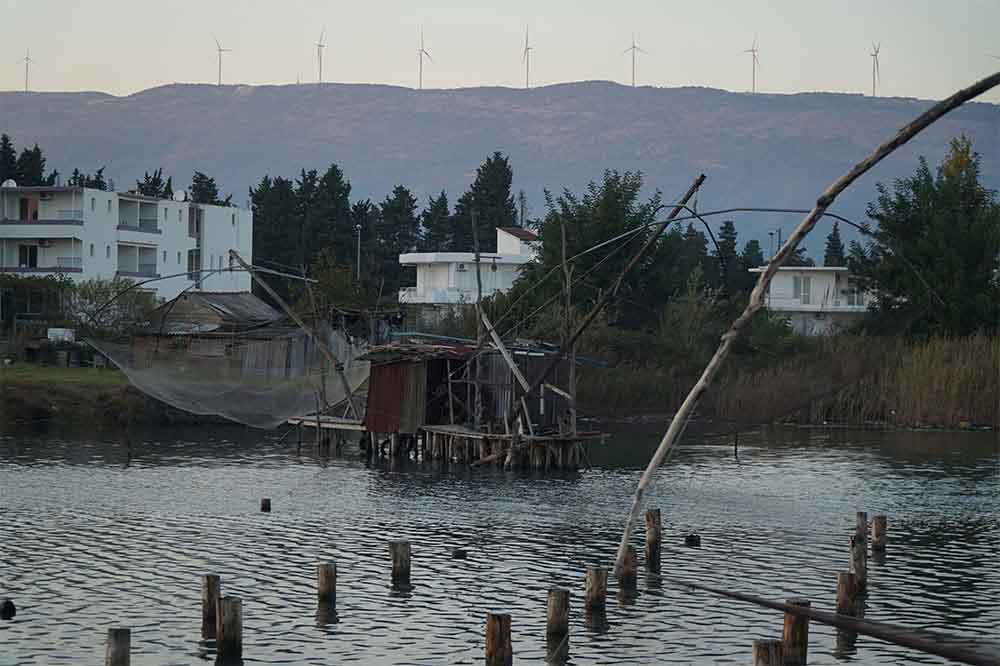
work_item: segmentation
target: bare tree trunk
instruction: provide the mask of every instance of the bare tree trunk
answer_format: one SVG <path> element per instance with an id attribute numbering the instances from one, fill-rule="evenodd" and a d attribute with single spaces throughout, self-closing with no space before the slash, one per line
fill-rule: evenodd
<path id="1" fill-rule="evenodd" d="M 869 155 L 823 191 L 813 208 L 794 230 L 760 276 L 745 309 L 722 337 L 721 343 L 700 377 L 673 418 L 668 429 L 639 481 L 626 522 L 616 558 L 615 571 L 619 570 L 625 558 L 634 524 L 639 513 L 644 492 L 651 482 L 657 469 L 682 433 L 692 413 L 730 352 L 735 340 L 762 306 L 764 295 L 776 271 L 795 251 L 799 244 L 814 227 L 838 195 L 858 178 L 894 151 L 944 115 L 967 101 L 1000 84 L 1000 71 L 936 104 L 897 132 L 893 138 L 879 146 Z"/>

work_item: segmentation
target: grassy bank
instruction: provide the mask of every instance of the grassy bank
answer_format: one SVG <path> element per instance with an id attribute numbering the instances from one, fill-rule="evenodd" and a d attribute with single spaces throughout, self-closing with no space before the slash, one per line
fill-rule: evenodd
<path id="1" fill-rule="evenodd" d="M 113 369 L 73 368 L 21 363 L 0 368 L 0 428 L 53 422 L 108 427 L 132 423 L 166 423 L 184 419 L 182 415 L 169 407 L 144 395 L 133 387 L 123 373 Z"/>

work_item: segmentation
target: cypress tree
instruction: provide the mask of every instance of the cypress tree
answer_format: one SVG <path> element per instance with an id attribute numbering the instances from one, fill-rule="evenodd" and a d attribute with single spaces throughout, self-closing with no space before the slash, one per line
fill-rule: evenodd
<path id="1" fill-rule="evenodd" d="M 839 231 L 839 223 L 835 221 L 832 229 L 827 238 L 826 243 L 823 262 L 823 266 L 836 267 L 841 267 L 845 266 L 845 257 L 844 246 Z"/>

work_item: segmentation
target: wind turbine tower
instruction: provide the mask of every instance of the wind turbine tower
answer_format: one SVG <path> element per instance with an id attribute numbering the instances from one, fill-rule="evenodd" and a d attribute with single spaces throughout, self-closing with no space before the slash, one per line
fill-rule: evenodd
<path id="1" fill-rule="evenodd" d="M 325 33 L 325 29 L 324 27 L 316 44 L 317 49 L 318 69 L 318 83 L 323 83 L 323 50 L 325 47 L 323 40 Z"/>
<path id="2" fill-rule="evenodd" d="M 533 48 L 529 44 L 529 32 L 526 26 L 525 37 L 525 43 L 523 51 L 522 59 L 525 64 L 525 89 L 530 88 L 530 53 Z"/>
<path id="3" fill-rule="evenodd" d="M 420 39 L 418 53 L 418 89 L 422 90 L 423 59 L 425 57 L 433 63 L 433 59 L 424 47 L 424 39 L 423 30 L 421 26 L 420 33 Z"/>
<path id="4" fill-rule="evenodd" d="M 25 78 L 24 91 L 26 94 L 29 90 L 29 68 L 31 64 L 35 64 L 34 60 L 30 58 L 30 50 L 26 49 L 26 54 L 24 58 L 17 62 L 23 62 L 25 67 Z"/>
<path id="5" fill-rule="evenodd" d="M 230 52 L 232 49 L 224 49 L 218 39 L 213 34 L 213 38 L 217 45 L 218 67 L 218 74 L 217 85 L 221 87 L 222 73 L 222 65 L 223 53 Z"/>
<path id="6" fill-rule="evenodd" d="M 880 76 L 878 59 L 880 48 L 880 43 L 872 42 L 872 51 L 870 55 L 872 59 L 872 96 L 876 97 L 876 83 L 880 80 Z"/>
<path id="7" fill-rule="evenodd" d="M 755 36 L 752 47 L 742 52 L 752 54 L 752 92 L 756 94 L 756 68 L 759 66 L 758 51 L 759 53 L 757 37 Z"/>
<path id="8" fill-rule="evenodd" d="M 631 46 L 624 51 L 623 54 L 631 52 L 631 57 L 632 73 L 631 84 L 633 88 L 636 86 L 636 63 L 637 53 L 647 53 L 637 45 L 634 34 L 633 34 Z"/>

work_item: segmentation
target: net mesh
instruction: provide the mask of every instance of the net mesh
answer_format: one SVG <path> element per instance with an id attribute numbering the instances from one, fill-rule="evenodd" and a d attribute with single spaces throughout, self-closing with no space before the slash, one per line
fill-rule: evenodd
<path id="1" fill-rule="evenodd" d="M 346 405 L 347 393 L 342 380 L 312 339 L 301 328 L 271 326 L 242 333 L 213 333 L 137 335 L 127 344 L 88 339 L 89 343 L 123 371 L 134 386 L 144 393 L 173 407 L 193 414 L 218 416 L 252 427 L 274 429 L 292 417 L 313 415 L 324 396 L 328 414 L 334 412 L 338 405 Z M 323 325 L 315 332 L 342 364 L 346 382 L 353 394 L 369 379 L 370 363 L 358 359 L 367 351 L 367 343 L 351 339 L 339 330 Z"/>

